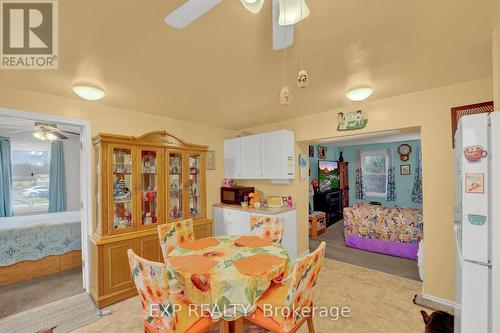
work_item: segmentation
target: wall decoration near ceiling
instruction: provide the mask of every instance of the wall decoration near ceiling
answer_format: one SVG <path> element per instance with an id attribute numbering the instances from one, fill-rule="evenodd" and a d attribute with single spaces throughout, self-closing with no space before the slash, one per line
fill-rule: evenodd
<path id="1" fill-rule="evenodd" d="M 309 157 L 314 157 L 314 146 L 309 146 Z"/>
<path id="2" fill-rule="evenodd" d="M 361 110 L 358 110 L 354 112 L 346 112 L 348 113 L 339 112 L 337 117 L 338 125 L 337 130 L 342 131 L 355 130 L 364 128 L 367 124 L 368 120 L 364 114 Z"/>
<path id="3" fill-rule="evenodd" d="M 323 146 L 318 146 L 318 157 L 321 159 L 326 159 L 327 153 L 327 147 Z"/>

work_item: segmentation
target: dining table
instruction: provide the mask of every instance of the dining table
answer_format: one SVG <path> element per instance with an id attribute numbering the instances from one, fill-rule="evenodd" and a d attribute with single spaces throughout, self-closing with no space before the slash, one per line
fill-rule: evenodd
<path id="1" fill-rule="evenodd" d="M 242 327 L 243 318 L 256 311 L 256 304 L 261 295 L 268 289 L 273 281 L 279 281 L 286 273 L 290 266 L 290 258 L 287 252 L 280 243 L 274 243 L 257 236 L 220 236 L 204 238 L 179 244 L 167 257 L 167 264 L 182 288 L 187 301 L 210 314 L 213 320 L 225 320 Z"/>

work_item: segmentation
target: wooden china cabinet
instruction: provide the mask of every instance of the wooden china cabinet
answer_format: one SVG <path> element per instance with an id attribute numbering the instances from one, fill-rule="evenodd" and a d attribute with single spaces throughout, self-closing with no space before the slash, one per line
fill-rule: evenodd
<path id="1" fill-rule="evenodd" d="M 131 278 L 127 254 L 128 249 L 149 260 L 162 261 L 156 225 L 189 218 L 194 219 L 194 229 L 195 239 L 212 236 L 212 221 L 206 218 L 206 198 L 205 157 L 207 146 L 187 143 L 175 136 L 164 131 L 157 131 L 134 137 L 106 134 L 101 134 L 94 139 L 95 159 L 97 167 L 95 213 L 93 234 L 90 238 L 91 258 L 91 294 L 98 306 L 103 307 L 137 294 L 136 289 Z"/>

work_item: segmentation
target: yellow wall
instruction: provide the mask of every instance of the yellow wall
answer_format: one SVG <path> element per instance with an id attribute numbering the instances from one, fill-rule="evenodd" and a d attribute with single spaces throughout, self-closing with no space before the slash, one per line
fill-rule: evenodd
<path id="1" fill-rule="evenodd" d="M 492 79 L 484 79 L 405 95 L 356 105 L 346 108 L 338 109 L 246 130 L 255 133 L 284 128 L 295 131 L 297 142 L 303 142 L 298 145 L 299 152 L 307 153 L 307 141 L 342 136 L 336 129 L 337 112 L 356 111 L 359 107 L 366 113 L 368 120 L 367 128 L 349 133 L 355 134 L 411 127 L 420 127 L 422 138 L 424 193 L 424 216 L 425 262 L 424 293 L 447 300 L 454 300 L 454 274 L 455 246 L 452 216 L 454 201 L 454 163 L 453 159 L 450 114 L 450 107 L 488 101 L 492 99 Z M 271 185 L 269 181 L 248 181 L 239 183 L 254 184 L 266 194 L 290 194 L 296 198 L 299 235 L 299 252 L 307 249 L 308 182 L 296 180 L 287 186 Z M 272 111 L 286 114 L 286 107 Z M 294 98 L 300 98 L 300 92 L 296 88 Z"/>
<path id="2" fill-rule="evenodd" d="M 216 170 L 207 170 L 207 217 L 212 218 L 212 204 L 219 202 L 219 189 L 223 179 L 223 140 L 233 135 L 234 131 L 217 128 L 180 120 L 142 113 L 131 110 L 104 106 L 99 103 L 75 100 L 44 94 L 8 88 L 0 88 L 0 108 L 14 109 L 24 111 L 40 113 L 79 119 L 91 120 L 93 136 L 101 132 L 137 136 L 149 131 L 160 130 L 165 130 L 177 135 L 184 140 L 192 143 L 208 145 L 210 150 L 216 150 Z"/>
<path id="3" fill-rule="evenodd" d="M 494 98 L 495 110 L 500 110 L 500 25 L 496 25 L 493 35 L 493 46 L 492 44 L 493 52 L 493 76 Z"/>

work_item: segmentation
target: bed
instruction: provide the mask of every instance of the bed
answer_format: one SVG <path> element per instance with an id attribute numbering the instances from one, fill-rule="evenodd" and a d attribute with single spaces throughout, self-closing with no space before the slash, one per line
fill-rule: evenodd
<path id="1" fill-rule="evenodd" d="M 0 286 L 26 280 L 41 276 L 76 268 L 81 266 L 81 219 L 80 211 L 65 212 L 44 214 L 37 215 L 0 218 Z"/>
<path id="2" fill-rule="evenodd" d="M 421 209 L 395 207 L 391 208 L 387 207 L 365 204 L 358 204 L 344 208 L 344 224 L 345 244 L 349 247 L 401 257 L 414 260 L 417 259 L 418 246 L 423 237 L 423 218 Z"/>

